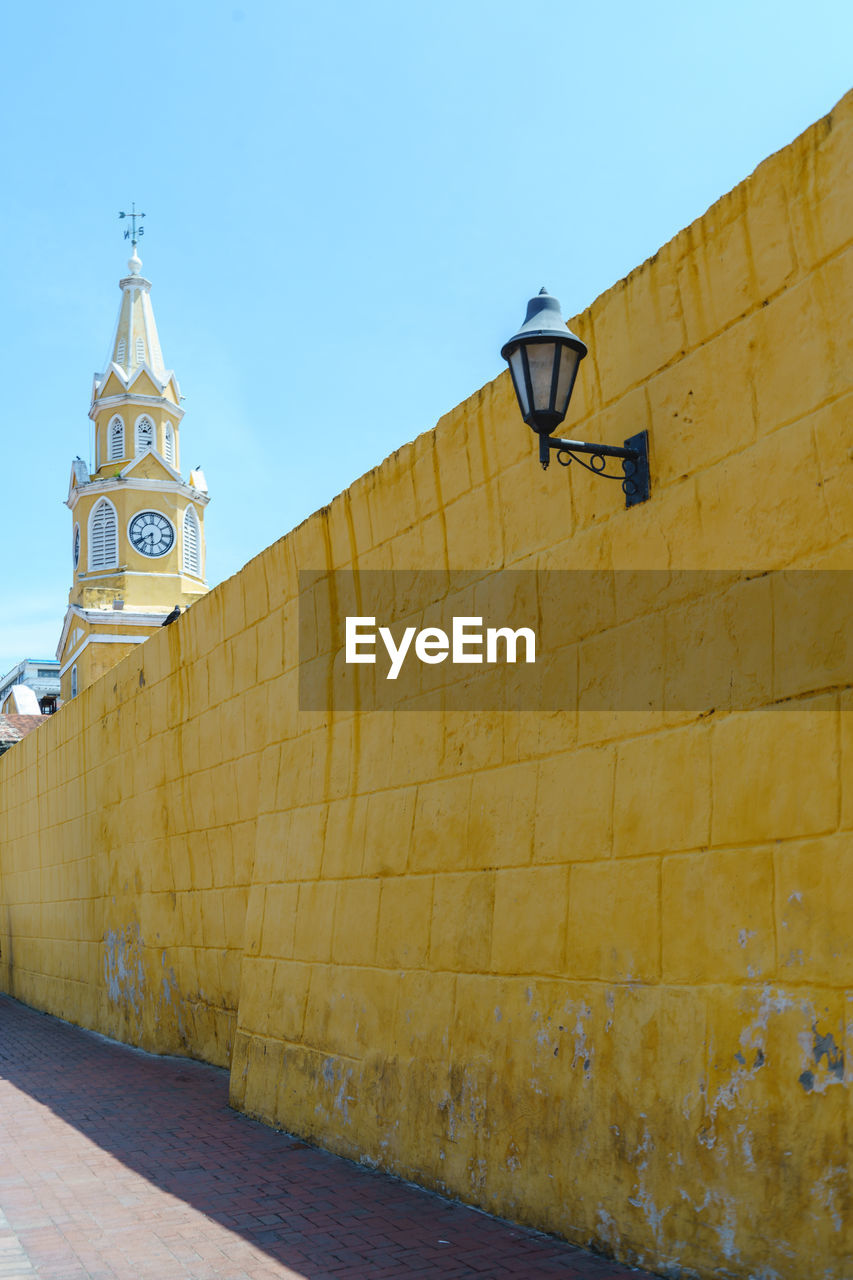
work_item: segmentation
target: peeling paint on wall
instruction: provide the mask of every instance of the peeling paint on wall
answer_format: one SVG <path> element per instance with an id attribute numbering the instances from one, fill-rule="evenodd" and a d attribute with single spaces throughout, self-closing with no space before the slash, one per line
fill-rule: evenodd
<path id="1" fill-rule="evenodd" d="M 844 1053 L 836 1044 L 831 1031 L 821 1035 L 813 1022 L 811 1030 L 811 1044 L 806 1034 L 801 1036 L 800 1041 L 805 1053 L 813 1059 L 813 1067 L 806 1067 L 799 1076 L 799 1082 L 805 1091 L 823 1093 L 832 1084 L 844 1083 Z"/>
<path id="2" fill-rule="evenodd" d="M 182 999 L 180 993 L 177 979 L 173 967 L 166 967 L 166 953 L 163 949 L 161 956 L 161 963 L 162 973 L 158 1014 L 165 1009 L 169 1010 L 175 1019 L 179 1034 L 184 1041 L 185 1031 Z"/>
<path id="3" fill-rule="evenodd" d="M 141 1020 L 145 988 L 145 976 L 139 922 L 130 922 L 122 928 L 107 930 L 104 935 L 104 980 L 109 999 L 115 1004 L 126 1010 L 132 1010 L 137 1020 Z"/>

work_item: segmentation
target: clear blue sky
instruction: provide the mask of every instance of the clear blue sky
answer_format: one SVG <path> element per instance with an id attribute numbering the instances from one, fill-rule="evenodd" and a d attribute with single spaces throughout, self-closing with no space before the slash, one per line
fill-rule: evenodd
<path id="1" fill-rule="evenodd" d="M 4 7 L 0 219 L 0 367 L 3 389 L 4 539 L 0 674 L 21 657 L 53 655 L 71 582 L 71 516 L 64 506 L 71 458 L 88 455 L 91 376 L 105 361 L 127 256 L 116 214 L 133 200 L 148 214 L 141 248 L 167 364 L 175 369 L 186 397 L 182 463 L 204 466 L 212 499 L 207 515 L 208 577 L 214 585 L 500 371 L 499 346 L 521 320 L 527 297 L 544 283 L 561 299 L 566 316 L 579 311 L 830 108 L 852 85 L 853 9 L 848 0 L 714 4 L 481 0 L 253 0 L 66 4 Z"/>

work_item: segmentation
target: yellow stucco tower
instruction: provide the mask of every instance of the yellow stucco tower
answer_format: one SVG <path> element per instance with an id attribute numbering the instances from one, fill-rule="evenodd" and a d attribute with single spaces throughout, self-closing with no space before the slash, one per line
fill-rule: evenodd
<path id="1" fill-rule="evenodd" d="M 209 500 L 203 473 L 195 469 L 184 482 L 180 469 L 181 396 L 175 374 L 164 365 L 150 297 L 151 283 L 143 277 L 134 237 L 128 275 L 119 282 L 123 297 L 105 371 L 95 376 L 89 415 L 95 425 L 93 471 L 79 457 L 73 462 L 67 504 L 72 514 L 73 585 L 57 651 L 63 700 L 75 696 L 155 631 L 178 603 L 183 609 L 208 590 L 205 580 L 204 510 Z"/>

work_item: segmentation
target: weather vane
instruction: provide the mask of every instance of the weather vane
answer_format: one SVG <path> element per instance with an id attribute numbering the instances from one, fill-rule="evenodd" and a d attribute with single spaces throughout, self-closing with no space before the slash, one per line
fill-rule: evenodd
<path id="1" fill-rule="evenodd" d="M 131 221 L 131 229 L 124 230 L 124 239 L 131 239 L 132 246 L 135 250 L 137 243 L 137 239 L 144 234 L 144 228 L 140 225 L 137 229 L 137 222 L 145 217 L 145 213 L 137 213 L 135 209 L 135 202 L 132 202 L 131 213 L 123 212 L 119 212 L 119 219 L 129 218 Z"/>

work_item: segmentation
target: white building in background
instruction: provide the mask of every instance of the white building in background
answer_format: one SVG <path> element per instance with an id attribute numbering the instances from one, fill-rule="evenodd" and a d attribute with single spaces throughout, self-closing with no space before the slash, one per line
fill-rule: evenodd
<path id="1" fill-rule="evenodd" d="M 52 714 L 58 707 L 60 687 L 59 662 L 54 659 L 24 659 L 0 679 L 0 713 L 11 714 Z"/>

